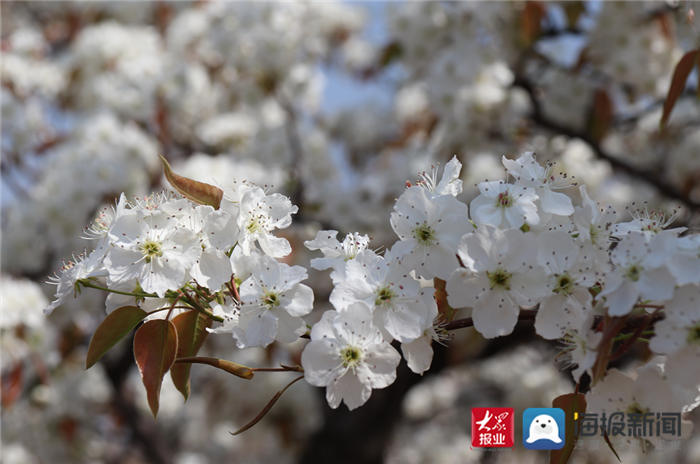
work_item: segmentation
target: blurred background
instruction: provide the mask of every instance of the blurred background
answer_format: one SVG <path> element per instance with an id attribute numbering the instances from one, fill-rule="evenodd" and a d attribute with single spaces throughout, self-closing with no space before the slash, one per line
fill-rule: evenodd
<path id="1" fill-rule="evenodd" d="M 313 256 L 302 244 L 322 228 L 370 234 L 373 248 L 388 247 L 397 239 L 388 222 L 395 201 L 410 180 L 456 155 L 463 164 L 464 202 L 476 196 L 478 182 L 505 177 L 501 161 L 535 149 L 541 162 L 551 160 L 587 187 L 591 198 L 616 207 L 621 221 L 630 221 L 627 205 L 681 210 L 677 223 L 697 232 L 700 207 L 700 118 L 696 98 L 698 72 L 693 71 L 664 131 L 658 130 L 663 102 L 676 64 L 685 53 L 700 46 L 696 4 L 685 2 L 393 2 L 389 3 L 135 2 L 1 2 L 2 218 L 2 462 L 6 464 L 65 463 L 141 464 L 290 463 L 545 463 L 548 454 L 523 449 L 495 454 L 471 449 L 470 412 L 471 407 L 548 407 L 555 396 L 574 390 L 570 372 L 553 361 L 559 346 L 536 338 L 531 324 L 521 323 L 510 337 L 488 341 L 466 328 L 436 351 L 432 369 L 421 378 L 402 365 L 395 385 L 374 392 L 369 403 L 354 412 L 328 409 L 323 391 L 300 382 L 292 386 L 262 422 L 241 436 L 229 435 L 255 416 L 292 374 L 259 374 L 249 382 L 201 365 L 192 368 L 192 394 L 186 404 L 166 375 L 157 424 L 153 421 L 127 339 L 90 370 L 84 369 L 87 344 L 104 316 L 104 293 L 89 290 L 45 317 L 42 312 L 56 290 L 45 278 L 92 243 L 80 238 L 82 229 L 122 193 L 141 197 L 166 186 L 157 154 L 163 154 L 179 174 L 224 187 L 246 180 L 290 196 L 299 209 L 291 228 L 281 231 L 295 249 L 288 261 L 307 267 Z M 240 351 L 231 336 L 211 336 L 201 353 L 255 366 L 297 363 L 304 343 Z M 643 452 L 621 442 L 617 448 L 623 463 L 700 463 L 700 416 L 697 410 L 687 417 L 695 423 L 694 437 L 679 444 L 654 444 Z M 573 455 L 573 464 L 618 462 L 602 440 L 583 444 Z M 309 271 L 317 302 L 310 324 L 327 308 L 332 285 L 327 272 Z M 629 373 L 651 356 L 645 348 L 635 348 L 615 365 Z M 566 191 L 580 204 L 577 187 Z"/>

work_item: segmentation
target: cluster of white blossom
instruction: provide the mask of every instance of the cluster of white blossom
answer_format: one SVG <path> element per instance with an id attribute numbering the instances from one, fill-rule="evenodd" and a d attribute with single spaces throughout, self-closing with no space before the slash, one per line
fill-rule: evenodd
<path id="1" fill-rule="evenodd" d="M 381 256 L 368 248 L 370 239 L 354 232 L 339 242 L 336 231 L 321 230 L 305 247 L 324 253 L 310 264 L 320 270 L 332 268 L 333 290 L 329 299 L 335 310 L 326 312 L 312 330 L 301 360 L 308 383 L 327 387 L 327 400 L 334 409 L 343 400 L 351 410 L 367 402 L 373 388 L 384 388 L 394 382 L 400 355 L 389 343 L 398 341 L 411 370 L 422 375 L 432 364 L 432 343 L 443 335 L 432 279 L 446 281 L 447 302 L 455 309 L 468 308 L 475 329 L 488 339 L 512 333 L 523 307 L 538 307 L 534 329 L 545 339 L 563 339 L 576 382 L 585 371 L 592 377 L 603 333 L 594 322 L 597 304 L 608 316 L 622 317 L 656 307 L 648 302 L 665 302 L 665 319 L 657 324 L 649 348 L 666 357 L 662 382 L 668 382 L 666 401 L 686 409 L 690 403 L 674 401 L 674 391 L 697 391 L 699 387 L 700 308 L 700 243 L 696 234 L 678 238 L 685 228 L 666 229 L 676 217 L 659 211 L 635 210 L 632 221 L 619 223 L 613 207 L 600 208 L 580 186 L 583 204 L 575 208 L 570 198 L 559 190 L 573 186 L 567 174 L 557 173 L 553 163 L 541 166 L 531 151 L 516 160 L 502 159 L 505 170 L 514 182 L 484 181 L 478 185 L 480 193 L 468 206 L 455 198 L 462 192 L 461 165 L 455 156 L 446 166 L 440 182 L 436 170 L 409 188 L 397 200 L 390 224 L 400 239 Z M 132 303 L 160 314 L 182 290 L 198 287 L 219 295 L 211 310 L 224 323 L 211 332 L 233 334 L 239 348 L 266 347 L 274 341 L 291 344 L 308 331 L 303 318 L 313 310 L 314 292 L 301 282 L 308 277 L 305 268 L 278 262 L 293 251 L 288 241 L 271 233 L 289 226 L 298 208 L 286 197 L 244 182 L 226 191 L 220 209 L 163 193 L 129 204 L 123 194 L 114 208 L 102 211 L 87 236 L 98 241 L 93 251 L 65 265 L 53 281 L 58 287 L 55 301 L 45 309 L 47 314 L 68 299 L 79 285 L 94 281 L 114 292 L 107 297 L 107 312 Z M 592 395 L 603 395 L 614 376 L 605 379 Z"/>
<path id="2" fill-rule="evenodd" d="M 697 391 L 700 386 L 697 367 L 700 348 L 698 341 L 700 288 L 698 236 L 677 237 L 685 228 L 665 230 L 676 215 L 637 209 L 631 222 L 616 223 L 618 216 L 612 207 L 601 208 L 587 196 L 585 186 L 580 187 L 584 205 L 575 208 L 570 198 L 557 190 L 573 186 L 566 174 L 556 172 L 554 164 L 540 165 L 530 151 L 517 160 L 502 159 L 506 170 L 514 182 L 480 182 L 480 194 L 470 203 L 471 221 L 466 206 L 454 197 L 461 192 L 460 164 L 455 157 L 447 166 L 440 182 L 432 175 L 406 190 L 397 201 L 390 222 L 400 240 L 381 257 L 367 248 L 367 239 L 349 234 L 342 244 L 336 240 L 337 231 L 321 231 L 306 247 L 321 250 L 326 257 L 311 264 L 318 269 L 333 268 L 332 278 L 335 286 L 330 299 L 337 312 L 327 313 L 311 334 L 312 341 L 302 358 L 310 383 L 328 387 L 328 401 L 335 408 L 343 398 L 351 409 L 366 402 L 371 387 L 381 389 L 392 376 L 399 357 L 385 342 L 399 341 L 410 368 L 420 374 L 429 368 L 432 356 L 431 341 L 439 339 L 440 324 L 435 325 L 437 310 L 431 285 L 421 286 L 419 279 L 446 279 L 447 300 L 453 308 L 468 308 L 475 328 L 487 339 L 512 333 L 522 307 L 538 307 L 534 329 L 545 339 L 562 339 L 567 345 L 565 353 L 571 365 L 578 366 L 572 373 L 577 382 L 584 371 L 591 375 L 602 333 L 594 323 L 597 306 L 611 317 L 645 313 L 640 301 L 666 302 L 666 314 L 649 346 L 654 352 L 668 356 L 665 379 L 671 384 Z"/>
<path id="3" fill-rule="evenodd" d="M 232 331 L 240 347 L 266 346 L 276 340 L 290 344 L 307 330 L 301 318 L 313 308 L 313 291 L 299 282 L 307 278 L 306 270 L 299 266 L 289 266 L 274 259 L 284 257 L 291 252 L 289 241 L 272 235 L 272 230 L 287 228 L 291 223 L 291 216 L 299 209 L 281 194 L 269 194 L 260 187 L 245 183 L 227 191 L 220 210 L 208 205 L 197 205 L 187 199 L 163 193 L 144 198 L 131 205 L 123 194 L 114 208 L 103 210 L 87 232 L 88 238 L 98 240 L 93 252 L 81 255 L 63 266 L 52 282 L 57 285 L 56 299 L 44 310 L 48 314 L 74 294 L 76 286 L 87 279 L 116 292 L 108 296 L 106 303 L 107 313 L 121 306 L 138 304 L 150 311 L 171 306 L 167 298 L 183 287 L 195 286 L 208 289 L 212 294 L 221 293 L 225 285 L 236 278 L 240 287 L 240 301 L 222 298 L 212 310 L 227 322 L 215 332 Z"/>

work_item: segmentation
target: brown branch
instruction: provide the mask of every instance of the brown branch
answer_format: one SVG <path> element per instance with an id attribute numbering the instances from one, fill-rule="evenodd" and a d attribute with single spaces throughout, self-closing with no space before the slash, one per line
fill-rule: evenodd
<path id="1" fill-rule="evenodd" d="M 657 311 L 651 315 L 638 315 L 629 317 L 622 328 L 622 330 L 637 330 L 641 327 L 640 333 L 649 325 L 665 318 L 664 314 Z M 473 327 L 473 320 L 470 316 L 469 318 L 458 319 L 440 326 L 443 329 L 449 331 L 469 327 Z M 534 321 L 538 312 L 537 310 L 521 310 L 517 321 Z M 595 327 L 603 320 L 603 316 L 595 316 L 595 323 L 592 325 Z"/>
<path id="2" fill-rule="evenodd" d="M 659 314 L 660 308 L 653 313 L 647 316 L 643 316 L 644 318 L 643 322 L 638 325 L 633 334 L 633 335 L 620 346 L 617 349 L 614 353 L 610 355 L 610 359 L 615 359 L 623 355 L 641 336 L 644 331 L 655 318 Z"/>
<path id="3" fill-rule="evenodd" d="M 543 128 L 573 138 L 580 139 L 589 145 L 599 159 L 607 161 L 613 169 L 624 171 L 630 175 L 643 180 L 654 186 L 662 194 L 670 198 L 682 201 L 692 210 L 700 210 L 700 204 L 690 198 L 689 194 L 681 191 L 673 185 L 663 180 L 661 172 L 643 170 L 611 155 L 602 149 L 598 143 L 586 132 L 579 131 L 561 124 L 546 117 L 543 112 L 540 103 L 535 96 L 536 86 L 524 76 L 516 76 L 513 85 L 521 88 L 527 92 L 532 104 L 532 113 L 530 117 L 533 122 Z"/>

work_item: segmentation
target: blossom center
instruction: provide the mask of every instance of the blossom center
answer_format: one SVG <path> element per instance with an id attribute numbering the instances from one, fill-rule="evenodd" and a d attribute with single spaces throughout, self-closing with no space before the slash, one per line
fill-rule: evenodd
<path id="1" fill-rule="evenodd" d="M 638 402 L 634 402 L 627 407 L 626 413 L 629 414 L 644 414 L 649 412 L 650 410 L 646 408 L 643 408 Z"/>
<path id="2" fill-rule="evenodd" d="M 391 300 L 396 294 L 388 287 L 384 287 L 377 290 L 376 293 L 375 306 L 390 306 Z"/>
<path id="3" fill-rule="evenodd" d="M 639 265 L 635 264 L 629 267 L 625 272 L 625 276 L 631 281 L 635 282 L 639 280 L 642 270 L 643 272 L 643 267 Z"/>
<path id="4" fill-rule="evenodd" d="M 687 341 L 690 344 L 700 345 L 700 323 L 699 323 L 694 326 L 690 328 L 688 332 Z"/>
<path id="5" fill-rule="evenodd" d="M 676 210 L 669 212 L 663 210 L 653 211 L 648 211 L 646 205 L 644 210 L 638 210 L 630 214 L 634 217 L 641 226 L 642 232 L 649 232 L 655 235 L 661 232 L 665 228 L 674 222 L 678 215 L 678 211 Z"/>
<path id="6" fill-rule="evenodd" d="M 554 167 L 556 163 L 552 162 L 547 162 L 547 168 L 542 170 L 541 176 L 539 180 L 543 183 L 548 185 L 552 190 L 565 188 L 571 186 L 571 180 L 566 173 L 560 172 L 556 174 L 555 173 Z"/>
<path id="7" fill-rule="evenodd" d="M 163 253 L 162 248 L 162 244 L 159 242 L 151 240 L 147 240 L 139 246 L 140 250 L 145 258 L 146 263 L 150 263 L 153 257 L 162 257 Z"/>
<path id="8" fill-rule="evenodd" d="M 342 361 L 344 367 L 348 367 L 354 369 L 357 365 L 361 363 L 363 352 L 359 347 L 349 346 L 342 350 L 341 355 Z"/>
<path id="9" fill-rule="evenodd" d="M 492 272 L 486 272 L 487 276 L 490 281 L 490 290 L 498 289 L 502 289 L 508 291 L 510 290 L 510 280 L 513 274 L 501 269 L 497 269 L 496 271 Z"/>
<path id="10" fill-rule="evenodd" d="M 565 295 L 570 295 L 573 291 L 575 285 L 575 281 L 566 273 L 557 276 L 557 286 L 553 290 L 554 293 L 562 293 Z"/>
<path id="11" fill-rule="evenodd" d="M 497 206 L 504 207 L 508 207 L 512 206 L 512 197 L 510 196 L 508 191 L 500 193 L 499 193 L 497 201 Z"/>
<path id="12" fill-rule="evenodd" d="M 593 244 L 595 244 L 597 240 L 599 232 L 599 228 L 595 224 L 591 223 L 589 227 L 589 229 L 590 239 Z"/>
<path id="13" fill-rule="evenodd" d="M 249 233 L 254 234 L 260 233 L 265 231 L 265 228 L 263 224 L 262 218 L 259 216 L 255 217 L 253 217 L 249 222 L 246 228 Z"/>
<path id="14" fill-rule="evenodd" d="M 264 294 L 262 299 L 263 305 L 267 306 L 268 309 L 272 309 L 272 308 L 280 305 L 280 300 L 279 295 L 273 292 L 267 291 Z"/>
<path id="15" fill-rule="evenodd" d="M 345 239 L 342 245 L 344 250 L 344 254 L 345 256 L 344 261 L 348 261 L 355 258 L 358 253 L 362 251 L 367 247 L 367 243 L 360 240 L 353 234 L 348 234 Z"/>
<path id="16" fill-rule="evenodd" d="M 426 224 L 422 225 L 414 229 L 414 233 L 417 240 L 421 245 L 430 245 L 434 239 L 435 231 L 431 227 Z"/>

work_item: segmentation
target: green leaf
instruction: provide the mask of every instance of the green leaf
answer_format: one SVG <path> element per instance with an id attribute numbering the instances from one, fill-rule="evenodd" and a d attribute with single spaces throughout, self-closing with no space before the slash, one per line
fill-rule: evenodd
<path id="1" fill-rule="evenodd" d="M 108 351 L 146 317 L 147 313 L 141 309 L 135 306 L 123 306 L 111 312 L 97 328 L 93 336 L 89 346 L 86 361 L 86 370 L 91 367 Z"/>
<path id="2" fill-rule="evenodd" d="M 165 374 L 174 363 L 178 347 L 177 332 L 174 324 L 167 320 L 151 320 L 143 324 L 136 333 L 134 339 L 134 356 L 147 392 L 149 406 L 155 419 L 159 408 L 159 397 L 162 381 Z"/>
<path id="3" fill-rule="evenodd" d="M 554 408 L 561 408 L 565 413 L 566 418 L 565 427 L 565 446 L 558 450 L 551 450 L 550 455 L 550 464 L 567 464 L 575 447 L 578 437 L 575 433 L 574 425 L 576 414 L 580 415 L 586 412 L 587 405 L 585 395 L 578 393 L 570 393 L 558 397 L 554 399 L 552 404 Z"/>
<path id="4" fill-rule="evenodd" d="M 206 183 L 196 181 L 179 175 L 174 172 L 167 161 L 163 156 L 159 155 L 164 165 L 164 174 L 169 183 L 181 194 L 192 201 L 199 204 L 212 205 L 215 209 L 219 209 L 221 201 L 223 197 L 223 191 L 219 188 Z"/>
<path id="5" fill-rule="evenodd" d="M 677 100 L 683 92 L 685 88 L 686 82 L 697 60 L 698 50 L 694 50 L 685 54 L 678 63 L 674 71 L 670 87 L 665 101 L 663 107 L 663 112 L 660 123 L 660 130 L 664 129 Z"/>
<path id="6" fill-rule="evenodd" d="M 178 346 L 176 358 L 195 357 L 210 333 L 206 329 L 212 327 L 213 320 L 196 311 L 188 311 L 177 316 L 172 319 L 173 324 L 175 325 L 178 337 Z M 191 364 L 187 363 L 175 363 L 171 368 L 171 377 L 175 386 L 182 394 L 186 402 L 190 393 L 190 374 Z"/>

